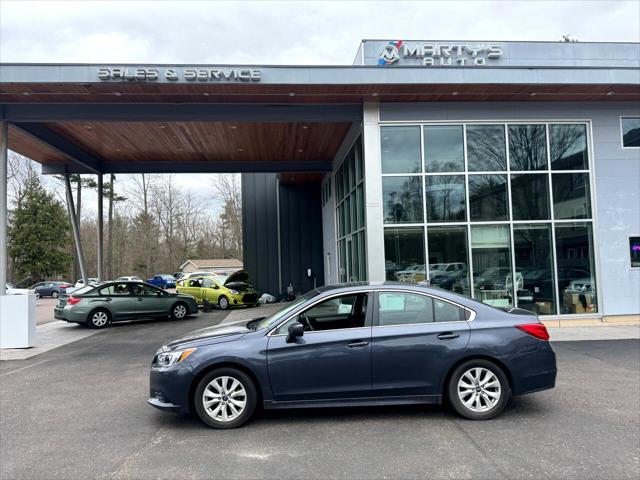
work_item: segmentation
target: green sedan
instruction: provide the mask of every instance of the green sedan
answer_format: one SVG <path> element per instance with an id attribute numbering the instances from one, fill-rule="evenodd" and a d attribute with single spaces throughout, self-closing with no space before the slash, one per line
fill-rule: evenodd
<path id="1" fill-rule="evenodd" d="M 60 296 L 57 304 L 54 309 L 54 318 L 71 322 L 83 324 L 93 328 L 103 328 L 107 326 L 113 321 L 127 320 L 148 317 L 169 317 L 175 320 L 184 319 L 187 315 L 197 313 L 198 309 L 195 299 L 189 295 L 174 293 L 169 293 L 143 282 L 110 282 L 81 288 L 68 295 Z"/>

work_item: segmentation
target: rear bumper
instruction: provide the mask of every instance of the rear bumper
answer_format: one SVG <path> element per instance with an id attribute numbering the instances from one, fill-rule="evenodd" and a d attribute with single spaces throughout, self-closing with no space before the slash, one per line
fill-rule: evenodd
<path id="1" fill-rule="evenodd" d="M 72 309 L 62 308 L 56 306 L 54 309 L 54 318 L 56 319 L 74 323 L 87 323 L 87 314 L 85 313 L 77 314 L 73 314 L 71 310 Z"/>

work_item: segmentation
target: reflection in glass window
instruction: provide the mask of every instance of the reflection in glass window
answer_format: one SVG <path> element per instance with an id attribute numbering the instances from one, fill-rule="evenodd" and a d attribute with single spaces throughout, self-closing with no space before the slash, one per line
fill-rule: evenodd
<path id="1" fill-rule="evenodd" d="M 466 129 L 468 156 L 468 171 L 506 171 L 507 167 L 505 134 L 505 129 L 504 125 L 468 125 Z"/>
<path id="2" fill-rule="evenodd" d="M 427 323 L 431 323 L 434 321 L 433 310 L 433 298 L 423 295 L 400 292 L 380 292 L 378 295 L 379 306 L 378 313 L 379 326 Z"/>
<path id="3" fill-rule="evenodd" d="M 597 301 L 592 227 L 590 223 L 574 223 L 570 224 L 559 224 L 555 225 L 556 233 L 556 253 L 558 272 L 558 281 L 560 308 L 560 313 L 594 313 L 598 311 Z"/>
<path id="4" fill-rule="evenodd" d="M 400 127 L 381 127 L 381 145 L 382 173 L 418 173 L 422 171 L 421 166 L 420 135 L 420 131 L 418 126 Z"/>
<path id="5" fill-rule="evenodd" d="M 425 172 L 460 172 L 464 171 L 463 127 L 460 125 L 442 125 L 438 126 L 424 126 L 424 140 Z"/>
<path id="6" fill-rule="evenodd" d="M 464 309 L 445 301 L 434 299 L 434 316 L 436 322 L 451 322 L 464 321 L 466 317 Z"/>
<path id="7" fill-rule="evenodd" d="M 469 199 L 470 221 L 485 221 L 508 220 L 509 216 L 508 212 L 507 175 L 469 175 Z"/>
<path id="8" fill-rule="evenodd" d="M 551 168 L 554 170 L 584 170 L 588 169 L 588 164 L 586 134 L 586 128 L 585 124 L 579 125 L 558 124 L 549 126 L 551 157 Z"/>
<path id="9" fill-rule="evenodd" d="M 622 139 L 623 147 L 640 147 L 640 117 L 624 117 L 621 119 L 622 131 Z"/>
<path id="10" fill-rule="evenodd" d="M 511 176 L 511 188 L 513 215 L 513 220 L 542 220 L 550 218 L 548 176 L 547 174 L 516 174 Z"/>
<path id="11" fill-rule="evenodd" d="M 591 218 L 590 192 L 589 183 L 589 174 L 585 173 L 552 174 L 554 213 L 556 219 L 576 219 Z"/>
<path id="12" fill-rule="evenodd" d="M 422 177 L 418 176 L 412 176 L 408 177 L 382 177 L 383 195 L 383 211 L 385 223 L 419 223 L 423 221 L 422 185 Z"/>
<path id="13" fill-rule="evenodd" d="M 471 229 L 471 239 L 474 291 L 475 298 L 482 302 L 498 307 L 507 307 L 513 305 L 513 288 L 511 264 L 510 234 L 508 225 L 473 225 Z"/>
<path id="14" fill-rule="evenodd" d="M 467 252 L 467 228 L 463 226 L 436 226 L 428 228 L 427 233 L 428 237 L 429 273 L 431 285 L 465 295 L 470 296 L 470 291 Z"/>
<path id="15" fill-rule="evenodd" d="M 386 279 L 391 281 L 416 282 L 424 280 L 426 276 L 425 262 L 424 231 L 422 227 L 403 227 L 401 228 L 385 228 L 384 233 Z"/>
<path id="16" fill-rule="evenodd" d="M 509 136 L 509 147 L 510 165 L 512 171 L 525 171 L 547 169 L 546 134 L 544 125 L 511 125 L 508 130 Z"/>
<path id="17" fill-rule="evenodd" d="M 514 225 L 514 251 L 516 266 L 516 275 L 518 307 L 529 310 L 539 315 L 555 314 L 556 310 L 551 231 L 549 224 L 539 224 L 527 225 Z"/>
<path id="18" fill-rule="evenodd" d="M 429 222 L 463 221 L 466 219 L 465 208 L 465 189 L 463 176 L 444 175 L 426 176 L 426 197 L 427 217 Z"/>

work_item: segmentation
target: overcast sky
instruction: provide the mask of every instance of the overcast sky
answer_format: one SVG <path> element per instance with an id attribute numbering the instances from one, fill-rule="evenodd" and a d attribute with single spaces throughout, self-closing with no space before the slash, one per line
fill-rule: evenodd
<path id="1" fill-rule="evenodd" d="M 495 1 L 399 2 L 331 1 L 315 2 L 223 1 L 26 1 L 0 0 L 0 62 L 185 63 L 292 64 L 351 64 L 362 38 L 441 40 L 560 40 L 565 33 L 581 41 L 640 41 L 640 1 Z M 184 176 L 176 176 L 184 187 L 207 188 L 211 180 L 208 176 Z"/>

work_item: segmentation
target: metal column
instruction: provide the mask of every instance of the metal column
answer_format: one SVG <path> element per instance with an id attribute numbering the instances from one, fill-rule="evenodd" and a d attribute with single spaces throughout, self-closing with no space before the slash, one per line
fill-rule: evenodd
<path id="1" fill-rule="evenodd" d="M 104 244 L 103 213 L 103 175 L 98 173 L 97 179 L 98 201 L 97 199 L 98 217 L 97 233 L 98 235 L 97 258 L 97 276 L 99 282 L 103 281 L 103 275 L 104 253 L 103 248 Z"/>
<path id="2" fill-rule="evenodd" d="M 85 266 L 85 262 L 81 242 L 80 231 L 73 198 L 69 176 L 68 174 L 65 174 L 65 180 L 67 204 L 72 225 L 77 254 L 82 278 L 86 287 L 89 284 Z"/>
<path id="3" fill-rule="evenodd" d="M 7 269 L 8 265 L 7 258 L 7 219 L 8 205 L 7 201 L 8 179 L 7 173 L 8 153 L 8 121 L 0 121 L 0 295 L 5 295 L 6 291 Z"/>

